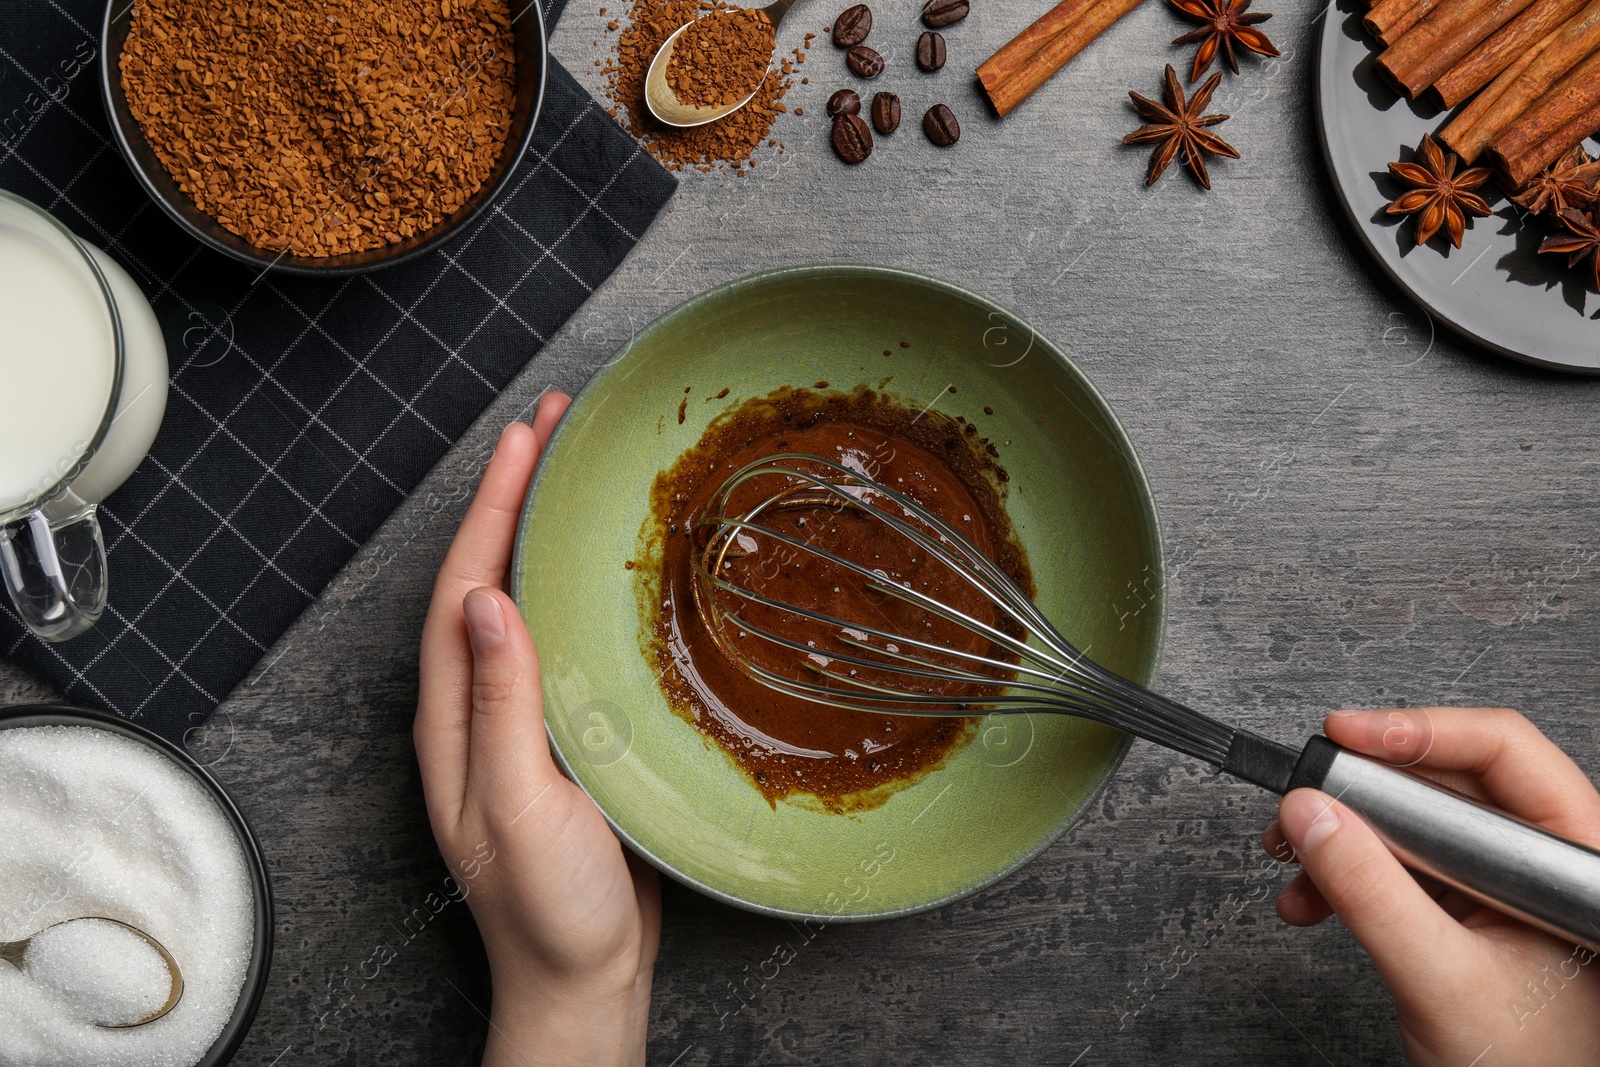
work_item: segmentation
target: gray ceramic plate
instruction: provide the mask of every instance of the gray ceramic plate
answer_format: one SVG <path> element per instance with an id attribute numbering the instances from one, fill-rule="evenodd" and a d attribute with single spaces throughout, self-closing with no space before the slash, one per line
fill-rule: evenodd
<path id="1" fill-rule="evenodd" d="M 1567 371 L 1600 374 L 1600 296 L 1589 290 L 1589 276 L 1582 270 L 1567 270 L 1564 257 L 1537 255 L 1538 243 L 1554 230 L 1545 219 L 1524 219 L 1522 209 L 1488 188 L 1494 216 L 1473 220 L 1459 251 L 1436 237 L 1427 247 L 1415 247 L 1413 222 L 1384 213 L 1399 188 L 1387 175 L 1387 163 L 1411 157 L 1402 153 L 1442 126 L 1446 115 L 1406 102 L 1380 81 L 1373 66 L 1379 47 L 1363 30 L 1355 0 L 1341 0 L 1324 15 L 1316 53 L 1315 102 L 1322 145 L 1334 188 L 1362 243 L 1392 280 L 1437 321 L 1474 342 L 1521 361 Z"/>

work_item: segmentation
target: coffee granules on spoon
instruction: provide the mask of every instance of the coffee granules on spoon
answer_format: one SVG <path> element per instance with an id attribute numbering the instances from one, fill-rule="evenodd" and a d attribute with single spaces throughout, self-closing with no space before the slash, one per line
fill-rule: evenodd
<path id="1" fill-rule="evenodd" d="M 669 170 L 680 171 L 688 166 L 706 172 L 727 166 L 739 175 L 757 164 L 756 154 L 766 141 L 776 141 L 770 134 L 778 115 L 789 110 L 783 101 L 815 35 L 807 33 L 803 45 L 786 54 L 762 79 L 751 101 L 727 117 L 699 127 L 675 128 L 659 123 L 650 113 L 644 99 L 645 75 L 660 45 L 681 26 L 696 18 L 740 9 L 717 0 L 634 0 L 628 23 L 622 24 L 614 48 L 613 60 L 603 68 L 604 82 L 601 88 L 611 101 L 609 110 L 642 145 Z M 768 144 L 780 155 L 784 151 L 782 144 Z"/>
<path id="2" fill-rule="evenodd" d="M 715 107 L 736 104 L 754 91 L 765 76 L 775 45 L 774 29 L 766 18 L 751 11 L 740 9 L 717 12 L 693 21 L 678 39 L 666 68 L 666 81 L 680 101 L 688 106 Z"/>
<path id="3" fill-rule="evenodd" d="M 330 256 L 385 246 L 425 232 L 459 208 L 482 187 L 501 155 L 513 108 L 515 65 L 509 0 L 373 0 L 356 6 L 321 0 L 272 0 L 268 3 L 227 3 L 222 0 L 137 0 L 120 61 L 122 92 L 153 151 L 180 187 L 201 209 L 256 246 L 306 256 Z"/>

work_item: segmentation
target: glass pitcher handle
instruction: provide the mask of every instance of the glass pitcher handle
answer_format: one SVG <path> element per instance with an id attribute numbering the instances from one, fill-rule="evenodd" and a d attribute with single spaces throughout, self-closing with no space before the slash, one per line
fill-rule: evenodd
<path id="1" fill-rule="evenodd" d="M 107 603 L 108 575 L 105 546 L 93 506 L 73 518 L 53 524 L 39 511 L 0 529 L 0 574 L 13 605 L 28 628 L 45 641 L 61 642 L 88 630 L 99 620 Z"/>

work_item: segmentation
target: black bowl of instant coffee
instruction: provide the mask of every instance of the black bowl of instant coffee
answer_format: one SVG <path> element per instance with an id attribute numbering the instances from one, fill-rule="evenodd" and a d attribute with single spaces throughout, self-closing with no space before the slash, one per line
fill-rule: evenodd
<path id="1" fill-rule="evenodd" d="M 290 0 L 274 5 L 204 5 L 185 0 L 109 3 L 102 28 L 101 86 L 114 138 L 137 179 L 168 215 L 203 244 L 259 269 L 314 277 L 358 274 L 416 259 L 455 236 L 507 190 L 532 138 L 545 92 L 548 42 L 539 6 L 502 0 L 462 0 L 437 6 L 387 0 L 352 7 L 323 0 Z"/>

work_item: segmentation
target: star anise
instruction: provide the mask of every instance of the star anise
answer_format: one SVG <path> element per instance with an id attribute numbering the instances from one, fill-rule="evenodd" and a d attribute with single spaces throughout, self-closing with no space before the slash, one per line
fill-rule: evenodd
<path id="1" fill-rule="evenodd" d="M 1593 276 L 1593 285 L 1600 291 L 1600 228 L 1591 216 L 1573 207 L 1562 207 L 1556 217 L 1567 232 L 1545 238 L 1538 249 L 1539 253 L 1568 254 L 1568 268 L 1574 268 L 1588 259 Z"/>
<path id="2" fill-rule="evenodd" d="M 1515 202 L 1536 214 L 1548 209 L 1551 215 L 1559 217 L 1563 209 L 1570 207 L 1582 208 L 1590 205 L 1596 198 L 1595 184 L 1600 181 L 1600 161 L 1590 160 L 1583 147 L 1579 144 L 1529 183 L 1512 198 Z"/>
<path id="3" fill-rule="evenodd" d="M 1129 93 L 1135 107 L 1148 123 L 1122 139 L 1125 145 L 1155 142 L 1160 143 L 1151 156 L 1146 185 L 1153 185 L 1182 148 L 1184 155 L 1184 162 L 1196 180 L 1207 190 L 1211 187 L 1203 156 L 1204 152 L 1239 159 L 1239 153 L 1220 138 L 1204 129 L 1229 119 L 1227 114 L 1203 114 L 1221 78 L 1220 72 L 1213 74 L 1188 101 L 1174 68 L 1168 63 L 1165 70 L 1164 106 L 1136 92 Z"/>
<path id="4" fill-rule="evenodd" d="M 1471 191 L 1484 184 L 1490 176 L 1488 168 L 1474 168 L 1455 173 L 1459 158 L 1453 153 L 1445 154 L 1429 134 L 1424 136 L 1416 152 L 1417 163 L 1391 162 L 1387 167 L 1393 177 L 1413 187 L 1394 200 L 1387 208 L 1387 214 L 1418 214 L 1415 236 L 1416 245 L 1422 245 L 1443 228 L 1457 249 L 1461 247 L 1467 215 L 1482 217 L 1492 213 L 1482 197 Z"/>
<path id="5" fill-rule="evenodd" d="M 1220 47 L 1229 68 L 1236 76 L 1239 72 L 1235 44 L 1263 56 L 1276 57 L 1281 54 L 1263 32 L 1252 27 L 1272 17 L 1270 13 L 1247 13 L 1251 0 L 1178 0 L 1168 0 L 1179 14 L 1202 25 L 1198 28 L 1173 40 L 1173 45 L 1202 42 L 1196 54 L 1189 81 L 1194 82 L 1211 65 Z"/>

